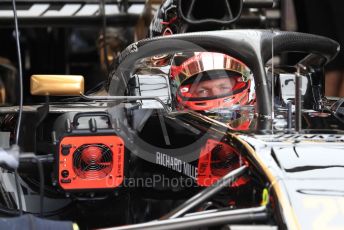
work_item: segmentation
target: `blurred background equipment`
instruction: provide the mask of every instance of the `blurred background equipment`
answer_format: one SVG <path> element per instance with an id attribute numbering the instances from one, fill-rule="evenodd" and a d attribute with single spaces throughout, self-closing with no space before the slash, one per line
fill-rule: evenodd
<path id="1" fill-rule="evenodd" d="M 0 105 L 12 105 L 16 103 L 17 101 L 18 95 L 18 88 L 17 84 L 16 77 L 17 72 L 16 69 L 10 61 L 10 60 L 6 58 L 0 57 Z"/>
<path id="2" fill-rule="evenodd" d="M 133 41 L 132 36 L 132 30 L 126 28 L 120 27 L 107 27 L 109 28 L 106 28 L 105 36 L 106 36 L 104 40 L 104 33 L 101 33 L 98 38 L 97 45 L 98 50 L 99 48 L 99 53 L 101 69 L 104 73 L 108 73 L 108 68 L 106 63 L 112 63 L 117 57 L 122 50 Z"/>
<path id="3" fill-rule="evenodd" d="M 319 0 L 294 0 L 296 16 L 297 16 L 297 31 L 325 36 L 337 41 L 341 46 L 341 50 L 335 59 L 328 64 L 325 68 L 325 95 L 335 97 L 344 97 L 344 37 L 343 16 L 344 2 L 339 0 L 329 0 L 325 1 Z"/>
<path id="4" fill-rule="evenodd" d="M 70 0 L 54 1 L 17 0 L 18 17 L 20 30 L 20 42 L 22 46 L 24 86 L 25 98 L 27 102 L 34 100 L 27 92 L 29 92 L 29 76 L 39 73 L 50 74 L 80 74 L 85 76 L 86 82 L 85 86 L 86 90 L 90 89 L 107 78 L 107 72 L 103 71 L 99 62 L 105 63 L 103 52 L 106 42 L 98 36 L 103 32 L 103 22 L 106 21 L 106 39 L 109 43 L 109 49 L 116 53 L 124 48 L 133 41 L 133 29 L 144 8 L 145 1 L 141 0 L 117 1 L 107 0 L 101 1 L 97 0 L 79 1 Z M 15 41 L 13 34 L 13 14 L 11 10 L 11 0 L 0 1 L 0 55 L 10 61 L 14 67 L 18 67 L 16 56 Z M 109 53 L 111 65 L 111 57 L 117 56 Z M 103 6 L 104 11 L 101 10 Z"/>

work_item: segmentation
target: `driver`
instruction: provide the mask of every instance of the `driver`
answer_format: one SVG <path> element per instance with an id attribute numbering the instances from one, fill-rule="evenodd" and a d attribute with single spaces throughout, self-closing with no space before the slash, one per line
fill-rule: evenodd
<path id="1" fill-rule="evenodd" d="M 229 120 L 225 123 L 232 124 L 231 127 L 239 130 L 247 129 L 250 124 L 244 117 L 247 118 L 245 114 L 238 115 L 237 113 L 233 113 L 233 109 L 237 108 L 241 110 L 240 107 L 246 105 L 253 105 L 255 101 L 255 97 L 252 78 L 249 68 L 242 62 L 226 54 L 211 52 L 201 52 L 189 54 L 176 54 L 171 69 L 170 73 L 175 96 L 175 103 L 178 110 L 192 110 L 204 113 L 208 115 L 213 114 L 217 116 L 217 120 L 221 116 Z M 237 118 L 246 121 L 234 126 L 232 125 L 238 122 Z"/>

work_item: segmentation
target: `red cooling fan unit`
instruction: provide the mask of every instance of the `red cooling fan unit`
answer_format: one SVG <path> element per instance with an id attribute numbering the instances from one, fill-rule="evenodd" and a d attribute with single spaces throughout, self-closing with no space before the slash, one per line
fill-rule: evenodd
<path id="1" fill-rule="evenodd" d="M 225 143 L 210 139 L 209 139 L 204 147 L 202 148 L 198 164 L 198 174 L 197 181 L 198 185 L 203 186 L 209 186 L 214 183 L 222 177 L 228 173 L 238 168 L 244 164 L 248 164 L 246 160 L 240 156 L 236 149 L 229 145 Z M 247 183 L 247 179 L 243 176 L 242 176 L 232 183 L 231 186 L 234 187 L 240 186 Z"/>
<path id="2" fill-rule="evenodd" d="M 124 144 L 122 139 L 117 136 L 67 136 L 62 139 L 59 146 L 59 161 L 58 165 L 59 181 L 59 185 L 65 190 L 76 190 L 85 189 L 89 190 L 98 189 L 105 189 L 118 187 L 122 183 L 123 179 L 124 153 Z"/>
<path id="3" fill-rule="evenodd" d="M 113 162 L 112 155 L 113 153 L 109 147 L 105 145 L 101 144 L 84 144 L 77 149 L 74 153 L 73 160 L 73 168 L 77 176 L 83 179 L 90 179 L 88 180 L 94 179 L 98 180 L 103 178 L 109 175 L 112 170 Z"/>

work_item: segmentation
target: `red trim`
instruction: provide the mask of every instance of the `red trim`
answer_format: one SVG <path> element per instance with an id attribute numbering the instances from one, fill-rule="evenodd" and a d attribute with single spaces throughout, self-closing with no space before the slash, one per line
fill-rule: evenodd
<path id="1" fill-rule="evenodd" d="M 161 24 L 166 25 L 172 24 L 173 22 L 177 20 L 177 16 L 172 18 L 167 22 L 162 21 Z"/>
<path id="2" fill-rule="evenodd" d="M 173 35 L 173 34 L 172 30 L 168 27 L 166 27 L 162 35 L 162 36 L 166 36 Z"/>

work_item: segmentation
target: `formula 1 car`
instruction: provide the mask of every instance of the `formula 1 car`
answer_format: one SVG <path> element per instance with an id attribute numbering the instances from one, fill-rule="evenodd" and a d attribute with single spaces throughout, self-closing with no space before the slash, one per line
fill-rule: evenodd
<path id="1" fill-rule="evenodd" d="M 338 53 L 339 43 L 327 38 L 303 33 L 263 30 L 224 30 L 173 35 L 142 40 L 128 46 L 117 58 L 105 88 L 88 94 L 84 94 L 84 80 L 82 76 L 62 75 L 31 75 L 31 95 L 46 96 L 46 103 L 24 106 L 22 117 L 18 114 L 18 107 L 0 107 L 1 142 L 4 150 L 1 163 L 7 167 L 1 171 L 1 204 L 0 213 L 4 216 L 15 216 L 23 212 L 40 216 L 46 219 L 65 220 L 77 223 L 80 228 L 143 229 L 235 229 L 250 228 L 273 229 L 298 229 L 343 227 L 343 194 L 342 181 L 344 129 L 343 99 L 332 101 L 323 97 L 323 67 Z M 252 97 L 249 104 L 234 100 L 235 93 L 216 95 L 212 100 L 218 101 L 225 95 L 224 103 L 236 101 L 230 106 L 221 106 L 215 109 L 189 109 L 207 105 L 210 96 L 195 101 L 192 84 L 214 80 L 208 73 L 206 80 L 198 82 L 186 79 L 178 85 L 175 80 L 187 75 L 199 75 L 199 68 L 206 72 L 221 70 L 219 74 L 235 78 L 240 88 L 235 88 L 239 93 L 246 92 Z M 275 64 L 275 57 L 290 52 L 301 52 L 307 55 L 294 65 Z M 224 60 L 216 69 L 205 68 L 208 63 L 199 61 L 210 57 Z M 16 154 L 15 144 L 20 145 L 20 154 Z M 66 96 L 56 101 L 50 96 Z"/>

